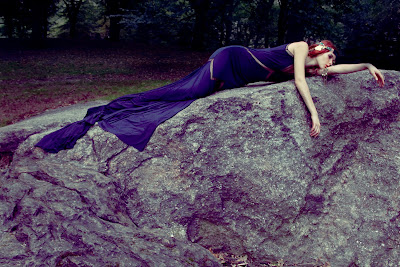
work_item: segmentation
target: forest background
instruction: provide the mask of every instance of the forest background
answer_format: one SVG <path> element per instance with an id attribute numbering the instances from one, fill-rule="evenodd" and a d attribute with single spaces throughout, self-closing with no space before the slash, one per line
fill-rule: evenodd
<path id="1" fill-rule="evenodd" d="M 331 39 L 340 50 L 339 63 L 371 62 L 380 68 L 400 70 L 400 1 L 396 0 L 117 0 L 0 0 L 0 88 L 2 95 L 0 106 L 4 107 L 0 127 L 57 105 L 39 107 L 41 102 L 66 104 L 66 96 L 71 96 L 71 90 L 76 93 L 72 98 L 74 102 L 94 98 L 89 91 L 95 88 L 99 95 L 117 95 L 132 92 L 132 86 L 140 86 L 139 91 L 164 84 L 182 77 L 203 63 L 212 51 L 219 47 L 234 44 L 258 48 L 270 47 L 289 42 L 304 40 L 310 43 L 324 39 Z M 40 101 L 29 104 L 37 110 L 26 110 L 13 115 L 11 111 L 23 101 L 31 101 L 33 92 Z M 64 80 L 73 75 L 80 83 L 72 85 Z M 62 92 L 56 100 L 47 95 L 57 96 L 56 90 Z M 54 78 L 63 76 L 64 84 Z M 45 78 L 52 87 L 46 88 Z M 118 86 L 129 90 L 116 90 Z M 59 65 L 49 64 L 57 61 Z M 55 51 L 54 47 L 63 48 Z M 84 80 L 91 81 L 85 85 Z M 72 62 L 65 59 L 72 58 Z"/>

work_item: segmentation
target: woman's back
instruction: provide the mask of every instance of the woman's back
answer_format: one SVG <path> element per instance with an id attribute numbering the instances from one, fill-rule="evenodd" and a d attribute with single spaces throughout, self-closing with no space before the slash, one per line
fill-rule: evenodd
<path id="1" fill-rule="evenodd" d="M 278 73 L 285 72 L 293 66 L 293 56 L 289 54 L 286 48 L 288 45 L 282 45 L 274 48 L 254 49 L 236 45 L 221 48 L 214 52 L 210 57 L 212 78 L 223 82 L 223 85 L 221 89 L 227 89 L 241 87 L 249 83 L 260 81 L 265 81 L 270 79 L 277 75 Z"/>

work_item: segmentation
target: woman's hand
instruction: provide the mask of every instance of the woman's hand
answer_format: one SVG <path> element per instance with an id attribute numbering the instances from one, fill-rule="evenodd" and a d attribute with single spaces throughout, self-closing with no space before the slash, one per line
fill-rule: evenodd
<path id="1" fill-rule="evenodd" d="M 360 63 L 358 64 L 341 64 L 332 66 L 328 68 L 329 72 L 329 74 L 345 74 L 364 70 L 368 69 L 371 74 L 375 79 L 379 85 L 379 86 L 383 87 L 384 85 L 384 77 L 383 75 L 376 67 L 369 63 Z"/>
<path id="2" fill-rule="evenodd" d="M 372 64 L 368 64 L 367 67 L 372 76 L 373 76 L 378 83 L 380 87 L 383 87 L 384 85 L 384 77 L 382 73 L 374 66 Z"/>
<path id="3" fill-rule="evenodd" d="M 295 84 L 307 107 L 311 115 L 312 121 L 312 126 L 310 136 L 315 137 L 319 136 L 320 130 L 320 123 L 318 118 L 318 114 L 311 96 L 308 85 L 305 78 L 305 64 L 308 53 L 308 47 L 307 43 L 303 42 L 290 43 L 289 50 L 291 45 L 293 49 L 294 59 L 294 68 Z"/>
<path id="4" fill-rule="evenodd" d="M 310 136 L 313 137 L 317 137 L 319 135 L 320 131 L 320 122 L 318 116 L 318 114 L 314 115 L 311 116 L 312 122 L 312 127 L 310 132 Z"/>

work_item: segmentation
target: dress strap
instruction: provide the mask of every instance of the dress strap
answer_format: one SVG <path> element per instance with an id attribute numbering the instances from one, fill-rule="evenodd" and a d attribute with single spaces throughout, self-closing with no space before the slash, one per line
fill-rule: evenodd
<path id="1" fill-rule="evenodd" d="M 290 56 L 294 57 L 293 53 L 288 49 L 288 48 L 290 44 L 287 44 L 285 49 L 286 51 Z"/>

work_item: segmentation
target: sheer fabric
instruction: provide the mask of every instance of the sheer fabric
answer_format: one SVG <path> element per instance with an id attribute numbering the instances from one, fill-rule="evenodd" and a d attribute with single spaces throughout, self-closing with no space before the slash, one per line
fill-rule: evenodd
<path id="1" fill-rule="evenodd" d="M 127 144 L 134 147 L 140 151 L 143 151 L 157 126 L 190 105 L 194 100 L 210 95 L 216 91 L 240 87 L 253 82 L 270 80 L 283 74 L 283 71 L 293 64 L 293 58 L 286 50 L 286 44 L 275 48 L 259 49 L 253 49 L 240 46 L 230 46 L 221 48 L 214 52 L 207 63 L 182 79 L 171 84 L 145 92 L 123 96 L 112 101 L 107 105 L 90 108 L 83 119 L 45 136 L 36 146 L 54 154 L 61 150 L 72 148 L 79 139 L 97 122 L 101 128 L 116 135 L 121 140 Z"/>

